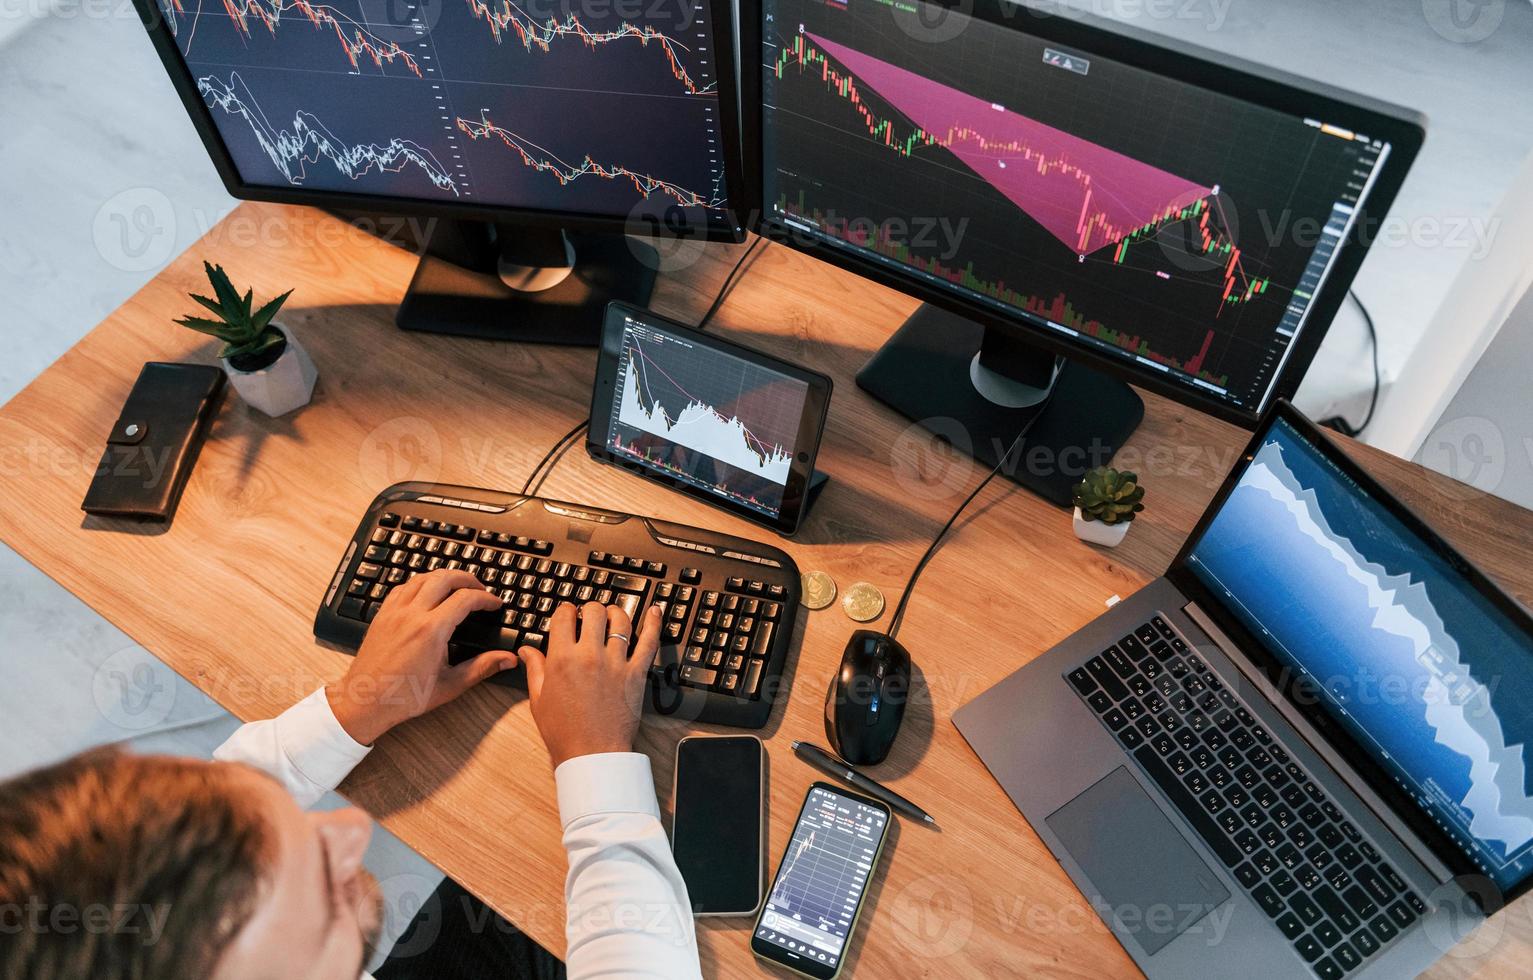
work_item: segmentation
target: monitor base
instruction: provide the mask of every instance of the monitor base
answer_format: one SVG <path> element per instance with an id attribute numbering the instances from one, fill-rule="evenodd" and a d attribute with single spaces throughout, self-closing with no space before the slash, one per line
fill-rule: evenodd
<path id="1" fill-rule="evenodd" d="M 922 305 L 857 374 L 857 386 L 986 465 L 993 467 L 1027 424 L 1036 418 L 1022 448 L 1003 473 L 1054 505 L 1071 506 L 1071 490 L 1089 468 L 1107 464 L 1143 419 L 1144 403 L 1128 384 L 1066 359 L 1061 365 L 1051 354 L 934 306 Z M 1011 378 L 1016 392 L 1047 390 L 1048 397 L 1026 407 L 1016 407 L 1017 398 L 990 399 L 1008 387 L 1002 379 L 988 378 L 978 383 L 972 372 L 996 373 L 1001 370 Z"/>
<path id="2" fill-rule="evenodd" d="M 529 343 L 592 346 L 599 344 L 605 305 L 615 300 L 646 307 L 655 283 L 658 258 L 652 246 L 622 235 L 545 232 L 473 222 L 439 221 L 423 253 L 410 286 L 397 311 L 395 324 L 406 330 Z M 508 273 L 524 286 L 518 290 L 507 284 Z"/>

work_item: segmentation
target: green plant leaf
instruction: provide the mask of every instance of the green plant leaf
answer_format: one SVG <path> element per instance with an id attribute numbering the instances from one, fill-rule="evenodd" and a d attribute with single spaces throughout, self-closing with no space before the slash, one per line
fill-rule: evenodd
<path id="1" fill-rule="evenodd" d="M 232 322 L 236 321 L 241 308 L 239 295 L 231 283 L 229 278 L 221 266 L 213 266 L 205 260 L 205 270 L 223 309 L 224 316 Z"/>
<path id="2" fill-rule="evenodd" d="M 212 336 L 227 343 L 231 340 L 231 329 L 227 323 L 200 317 L 192 317 L 188 316 L 177 319 L 175 323 L 194 331 Z"/>
<path id="3" fill-rule="evenodd" d="M 222 319 L 225 315 L 225 312 L 220 304 L 216 301 L 207 297 L 196 294 L 189 294 L 192 299 L 217 316 Z"/>
<path id="4" fill-rule="evenodd" d="M 261 307 L 253 316 L 251 322 L 254 330 L 265 330 L 285 302 L 291 295 L 293 290 L 290 289 Z"/>

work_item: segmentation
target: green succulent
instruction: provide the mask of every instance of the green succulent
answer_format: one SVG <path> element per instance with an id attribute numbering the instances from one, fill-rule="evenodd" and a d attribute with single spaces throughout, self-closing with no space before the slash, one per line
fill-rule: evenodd
<path id="1" fill-rule="evenodd" d="M 1073 489 L 1073 504 L 1080 509 L 1083 519 L 1088 521 L 1097 520 L 1109 525 L 1132 521 L 1143 508 L 1144 488 L 1139 484 L 1136 473 L 1105 467 L 1097 467 L 1087 472 L 1082 481 Z"/>
<path id="2" fill-rule="evenodd" d="M 216 319 L 198 316 L 184 316 L 174 322 L 187 328 L 213 337 L 224 342 L 218 356 L 228 359 L 247 359 L 286 341 L 285 335 L 270 323 L 293 290 L 282 294 L 258 309 L 253 310 L 253 292 L 248 289 L 242 298 L 222 268 L 205 261 L 204 267 L 217 299 L 190 293 L 191 298 L 215 315 Z"/>

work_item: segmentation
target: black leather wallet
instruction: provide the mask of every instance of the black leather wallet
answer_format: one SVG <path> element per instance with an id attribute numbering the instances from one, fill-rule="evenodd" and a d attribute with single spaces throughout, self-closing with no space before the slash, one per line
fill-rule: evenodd
<path id="1" fill-rule="evenodd" d="M 81 507 L 92 515 L 135 518 L 155 522 L 169 522 L 175 510 L 211 421 L 222 399 L 227 382 L 224 373 L 214 366 L 160 362 L 145 363 L 107 440 L 107 445 Z"/>

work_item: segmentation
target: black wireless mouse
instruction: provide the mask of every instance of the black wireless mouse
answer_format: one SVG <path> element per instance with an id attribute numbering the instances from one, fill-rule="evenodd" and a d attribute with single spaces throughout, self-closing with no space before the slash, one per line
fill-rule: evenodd
<path id="1" fill-rule="evenodd" d="M 873 630 L 857 630 L 849 639 L 840 665 L 829 686 L 825 709 L 825 730 L 832 749 L 844 760 L 855 765 L 877 764 L 887 757 L 903 720 L 910 683 L 911 661 L 907 651 L 894 638 Z"/>

